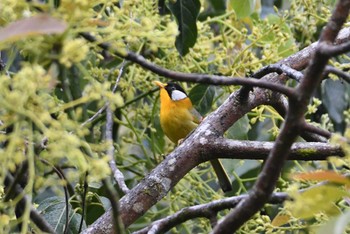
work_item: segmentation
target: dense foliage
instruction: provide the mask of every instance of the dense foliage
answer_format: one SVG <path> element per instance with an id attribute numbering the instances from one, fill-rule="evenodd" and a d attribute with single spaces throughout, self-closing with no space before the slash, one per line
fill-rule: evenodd
<path id="1" fill-rule="evenodd" d="M 91 224 L 110 207 L 105 185 L 100 180 L 111 176 L 110 159 L 106 151 L 110 143 L 105 141 L 106 119 L 104 113 L 90 121 L 91 117 L 107 104 L 114 111 L 113 145 L 116 164 L 123 173 L 129 188 L 133 187 L 162 160 L 176 146 L 163 135 L 159 122 L 159 98 L 153 80 L 168 81 L 136 64 L 120 58 L 100 47 L 99 43 L 109 43 L 112 49 L 122 53 L 127 50 L 137 52 L 157 65 L 171 70 L 192 73 L 218 74 L 237 77 L 246 77 L 264 66 L 274 63 L 317 41 L 321 29 L 329 19 L 334 2 L 329 0 L 315 0 L 275 1 L 275 8 L 268 2 L 246 0 L 246 4 L 237 4 L 241 1 L 183 1 L 194 4 L 192 13 L 199 12 L 198 20 L 187 18 L 181 20 L 176 16 L 182 9 L 173 2 L 156 1 L 58 0 L 37 1 L 13 0 L 1 0 L 0 5 L 0 26 L 4 36 L 0 38 L 1 59 L 5 63 L 0 75 L 0 186 L 1 192 L 0 215 L 0 233 L 19 231 L 18 223 L 22 221 L 22 233 L 36 228 L 30 220 L 30 205 L 34 204 L 44 217 L 58 233 L 63 232 L 65 221 L 65 209 L 70 209 L 70 232 L 78 233 L 81 217 L 85 218 L 83 228 Z M 241 228 L 241 233 L 304 230 L 317 227 L 348 208 L 347 201 L 336 202 L 349 194 L 344 190 L 332 187 L 325 192 L 333 191 L 325 208 L 317 210 L 312 202 L 304 201 L 324 191 L 313 191 L 291 204 L 269 205 Z M 211 167 L 207 164 L 201 164 L 184 177 L 164 198 L 127 230 L 135 231 L 155 220 L 174 213 L 184 207 L 205 203 L 226 197 L 219 188 Z M 349 132 L 350 120 L 349 98 L 350 85 L 334 76 L 324 81 L 309 106 L 307 118 L 314 125 L 350 138 Z M 241 119 L 226 132 L 227 139 L 271 141 L 277 136 L 283 117 L 271 106 L 261 106 L 254 109 Z M 342 174 L 348 173 L 350 145 L 344 144 L 349 156 L 314 162 L 288 161 L 275 191 L 290 191 L 294 195 L 298 189 L 309 187 L 315 181 L 299 182 L 291 179 L 289 175 L 298 172 L 331 169 Z M 235 86 L 222 87 L 199 84 L 182 83 L 201 114 L 206 115 L 222 104 L 229 94 L 239 88 Z M 224 159 L 224 164 L 232 179 L 235 190 L 230 195 L 243 194 L 250 190 L 264 162 L 257 160 Z M 21 219 L 16 219 L 15 208 L 20 198 L 9 199 L 5 192 L 5 177 L 11 173 L 16 178 L 24 177 L 24 191 L 28 200 Z M 211 231 L 210 223 L 203 219 L 194 219 L 176 227 L 173 233 L 207 233 Z M 331 64 L 343 70 L 350 69 L 349 57 L 345 55 L 332 60 Z M 36 16 L 46 17 L 50 29 L 64 27 L 63 33 L 54 33 L 37 25 Z M 274 226 L 270 223 L 278 213 L 290 223 L 284 226 Z M 6 29 L 12 23 L 22 19 L 27 20 L 26 28 Z M 80 35 L 89 31 L 98 41 L 90 43 Z M 70 197 L 68 207 L 64 200 L 63 186 L 67 188 Z M 179 35 L 178 25 L 188 30 Z M 310 210 L 308 214 L 301 209 L 309 204 Z M 56 170 L 65 175 L 63 179 L 57 176 Z M 289 80 L 288 85 L 294 87 L 297 82 Z M 223 211 L 219 216 L 224 216 L 229 211 Z"/>

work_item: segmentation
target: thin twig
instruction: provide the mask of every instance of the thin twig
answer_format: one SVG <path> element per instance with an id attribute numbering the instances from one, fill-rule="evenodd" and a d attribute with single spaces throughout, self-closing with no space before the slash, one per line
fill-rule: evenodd
<path id="1" fill-rule="evenodd" d="M 130 191 L 125 182 L 125 178 L 121 171 L 117 168 L 114 158 L 113 133 L 112 135 L 113 125 L 113 114 L 110 108 L 108 106 L 107 109 L 106 128 L 106 141 L 110 143 L 110 145 L 107 150 L 107 154 L 109 157 L 109 165 L 113 174 L 113 176 L 121 190 L 126 194 Z"/>
<path id="2" fill-rule="evenodd" d="M 332 134 L 332 133 L 326 130 L 310 124 L 310 123 L 303 122 L 305 123 L 302 126 L 303 130 L 307 131 L 311 133 L 314 133 L 327 139 L 331 138 Z"/>
<path id="3" fill-rule="evenodd" d="M 126 194 L 130 191 L 125 182 L 125 178 L 121 171 L 117 168 L 116 163 L 114 157 L 113 135 L 112 130 L 113 132 L 113 115 L 112 111 L 109 107 L 109 102 L 106 103 L 107 108 L 106 125 L 106 140 L 110 142 L 111 144 L 108 149 L 107 153 L 109 157 L 109 164 L 113 174 L 114 178 L 118 184 L 118 185 L 122 191 Z M 126 63 L 126 59 L 125 61 L 124 59 L 120 69 L 119 74 L 117 78 L 114 86 L 111 92 L 115 92 L 118 86 L 121 76 L 122 72 L 123 74 L 123 69 Z"/>
<path id="4" fill-rule="evenodd" d="M 144 68 L 153 72 L 156 74 L 178 81 L 182 81 L 200 83 L 216 85 L 243 85 L 254 86 L 268 89 L 279 92 L 291 98 L 297 97 L 293 89 L 280 84 L 272 83 L 264 80 L 260 80 L 237 77 L 232 77 L 212 75 L 206 74 L 186 73 L 173 71 L 159 66 L 152 63 L 147 60 L 142 56 L 137 54 L 130 51 L 121 51 L 115 50 L 107 43 L 99 43 L 98 45 L 102 48 L 108 50 L 118 56 L 138 64 Z M 88 33 L 81 33 L 80 35 L 90 42 L 96 42 L 96 38 Z"/>
<path id="5" fill-rule="evenodd" d="M 65 216 L 66 220 L 65 221 L 64 234 L 67 234 L 69 230 L 68 228 L 69 226 L 69 213 L 70 209 L 69 204 L 69 195 L 68 191 L 67 186 L 65 183 L 63 186 L 65 198 L 65 203 L 66 207 Z M 66 181 L 64 182 L 68 182 L 62 172 L 52 164 L 48 161 L 42 158 L 40 158 L 40 161 L 49 166 L 52 168 L 60 179 Z"/>
<path id="6" fill-rule="evenodd" d="M 85 126 L 87 124 L 92 122 L 93 121 L 103 113 L 106 109 L 108 105 L 107 102 L 103 107 L 98 110 L 94 115 L 81 124 L 81 126 Z M 121 68 L 119 69 L 119 73 L 115 82 L 114 86 L 112 90 L 113 93 L 115 93 L 119 83 L 121 77 L 123 73 L 126 62 L 126 60 L 123 60 L 122 65 L 121 63 Z M 112 73 L 113 72 L 109 73 L 112 74 Z"/>
<path id="7" fill-rule="evenodd" d="M 79 226 L 78 233 L 81 233 L 83 226 L 84 221 L 84 217 L 86 217 L 86 199 L 87 194 L 89 189 L 87 179 L 88 181 L 88 172 L 86 172 L 84 178 L 84 182 L 82 198 L 82 213 L 81 218 Z"/>
<path id="8" fill-rule="evenodd" d="M 271 73 L 274 72 L 278 73 L 279 75 L 284 74 L 289 77 L 299 82 L 303 79 L 303 75 L 301 72 L 294 69 L 284 64 L 278 63 L 274 64 L 272 64 L 264 67 L 259 70 L 252 75 L 253 78 L 261 78 L 266 75 Z"/>
<path id="9" fill-rule="evenodd" d="M 119 198 L 119 196 L 117 192 L 112 185 L 109 178 L 106 178 L 102 180 L 103 183 L 106 188 L 107 195 L 111 203 L 112 210 L 114 218 L 113 221 L 114 229 L 115 233 L 120 234 L 121 234 L 125 233 L 124 228 L 124 226 L 120 217 Z"/>
<path id="10" fill-rule="evenodd" d="M 54 229 L 51 226 L 38 212 L 37 210 L 32 207 L 30 209 L 30 217 L 33 222 L 42 232 L 51 233 L 55 233 Z M 22 197 L 19 202 L 21 206 L 25 206 L 27 203 L 27 198 L 23 191 L 23 190 L 17 183 L 14 187 L 12 197 L 11 195 L 10 199 L 20 196 Z M 5 178 L 5 187 L 9 186 L 10 184 L 14 184 L 14 179 L 11 174 L 7 174 Z"/>
<path id="11" fill-rule="evenodd" d="M 350 84 L 350 77 L 349 73 L 342 71 L 332 66 L 328 65 L 327 65 L 325 69 L 324 74 L 325 78 L 329 74 L 331 73 L 336 75 L 344 80 L 348 83 Z"/>
<path id="12" fill-rule="evenodd" d="M 156 221 L 152 223 L 147 227 L 138 231 L 137 231 L 132 234 L 150 234 L 165 233 L 174 227 L 184 222 L 192 219 L 201 217 L 209 219 L 214 215 L 215 216 L 220 211 L 233 208 L 243 199 L 244 199 L 249 195 L 245 194 L 243 195 L 226 198 L 219 200 L 213 201 L 206 204 L 202 204 L 184 208 L 177 212 L 165 218 Z M 281 192 L 271 194 L 269 202 L 271 204 L 280 204 L 284 202 L 288 197 L 287 193 Z"/>
<path id="13" fill-rule="evenodd" d="M 116 166 L 114 158 L 113 134 L 113 114 L 111 109 L 107 105 L 106 122 L 106 130 L 105 135 L 106 141 L 110 143 L 110 144 L 107 150 L 107 154 L 109 157 L 109 164 L 112 171 L 114 177 L 119 187 L 124 193 L 128 193 L 129 190 L 125 183 L 125 179 L 124 176 Z M 115 233 L 124 233 L 124 227 L 119 214 L 119 197 L 116 191 L 112 188 L 111 184 L 108 179 L 104 179 L 103 182 L 107 189 L 108 195 L 111 202 L 113 214 L 114 218 L 113 217 L 113 222 Z"/>
<path id="14" fill-rule="evenodd" d="M 10 180 L 13 182 L 10 184 L 6 185 L 6 192 L 4 197 L 4 201 L 8 201 L 14 197 L 16 196 L 16 186 L 20 185 L 21 184 L 20 181 L 24 178 L 26 177 L 25 174 L 27 172 L 28 166 L 28 162 L 29 161 L 25 160 L 16 171 L 16 174 L 13 180 Z M 24 185 L 22 184 L 22 186 L 26 186 Z"/>

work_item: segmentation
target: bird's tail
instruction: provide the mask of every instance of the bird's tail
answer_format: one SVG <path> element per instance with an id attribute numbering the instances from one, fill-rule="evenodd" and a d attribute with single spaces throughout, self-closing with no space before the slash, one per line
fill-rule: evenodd
<path id="1" fill-rule="evenodd" d="M 232 191 L 232 187 L 230 179 L 224 168 L 222 164 L 218 159 L 215 159 L 210 161 L 218 178 L 219 183 L 221 188 L 224 192 L 227 192 Z"/>

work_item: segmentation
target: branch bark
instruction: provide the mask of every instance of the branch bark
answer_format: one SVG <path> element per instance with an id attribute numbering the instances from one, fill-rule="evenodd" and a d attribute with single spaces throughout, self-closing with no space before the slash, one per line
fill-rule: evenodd
<path id="1" fill-rule="evenodd" d="M 289 107 L 286 118 L 280 133 L 270 154 L 249 196 L 244 200 L 214 228 L 213 233 L 228 234 L 233 233 L 261 208 L 266 202 L 273 191 L 283 165 L 289 154 L 292 145 L 300 133 L 304 122 L 304 115 L 309 101 L 314 91 L 323 78 L 322 74 L 330 56 L 323 53 L 324 46 L 328 44 L 332 44 L 346 19 L 348 15 L 350 6 L 350 1 L 346 0 L 340 0 L 337 4 L 331 19 L 321 34 L 320 41 L 316 48 L 309 66 L 306 71 L 304 78 L 296 90 L 299 95 L 298 99 L 293 101 L 289 100 Z"/>
<path id="2" fill-rule="evenodd" d="M 240 141 L 227 139 L 219 137 L 204 146 L 204 150 L 209 152 L 206 155 L 210 156 L 204 159 L 213 159 L 214 157 L 219 155 L 222 158 L 240 159 L 251 160 L 266 160 L 268 156 L 274 145 L 274 142 L 248 141 Z M 341 146 L 332 146 L 327 143 L 312 142 L 308 143 L 303 142 L 293 143 L 287 160 L 299 160 L 304 161 L 325 160 L 331 156 L 336 156 L 343 157 L 344 153 L 340 147 Z"/>
<path id="3" fill-rule="evenodd" d="M 166 195 L 169 191 L 187 172 L 200 163 L 205 161 L 211 157 L 208 153 L 202 150 L 204 144 L 211 139 L 222 137 L 223 133 L 234 123 L 245 114 L 252 109 L 260 105 L 273 105 L 280 100 L 281 94 L 273 92 L 269 90 L 258 88 L 254 88 L 254 90 L 248 94 L 247 98 L 241 99 L 239 91 L 233 93 L 229 97 L 218 109 L 204 119 L 198 128 L 160 164 L 135 187 L 126 195 L 120 201 L 120 211 L 123 222 L 126 227 L 131 224 L 148 210 L 152 206 Z M 285 64 L 293 69 L 300 70 L 305 68 L 317 46 L 316 42 L 298 53 L 279 62 Z M 108 211 L 89 227 L 84 233 L 111 233 L 112 229 L 112 213 Z M 195 82 L 197 80 L 180 77 L 175 78 L 166 74 L 153 69 L 154 64 L 147 63 L 150 67 L 145 66 L 138 60 L 130 60 L 158 74 L 178 80 Z M 274 74 L 270 74 L 261 79 L 262 81 L 282 85 L 286 80 L 280 76 Z M 350 29 L 346 28 L 340 33 L 338 38 L 337 43 L 341 43 L 350 40 Z M 272 181 L 276 180 L 279 173 L 281 164 L 285 161 L 283 157 L 280 163 L 274 167 L 269 167 L 270 170 L 278 170 Z M 295 137 L 290 141 L 290 146 L 281 143 L 281 138 L 276 141 L 276 145 L 280 148 L 287 147 L 287 152 L 294 141 Z M 200 82 L 219 85 L 214 79 L 205 79 L 201 80 L 196 76 Z M 125 59 L 131 59 L 128 53 L 117 54 Z M 292 102 L 293 108 L 298 108 L 300 107 Z M 305 108 L 296 112 L 299 116 Z M 292 125 L 287 131 L 295 131 Z M 251 216 L 243 218 L 241 224 Z M 278 151 L 274 150 L 273 155 L 278 155 Z M 287 122 L 292 121 L 291 116 L 289 116 Z M 284 148 L 282 153 L 287 155 Z M 243 83 L 249 85 L 253 83 Z M 266 175 L 266 170 L 262 174 Z M 256 206 L 253 211 L 257 211 Z M 234 224 L 238 228 L 239 224 Z M 260 208 L 264 203 L 262 201 Z M 302 100 L 306 99 L 304 96 Z"/>
<path id="4" fill-rule="evenodd" d="M 152 223 L 147 227 L 141 230 L 135 232 L 132 234 L 149 234 L 164 233 L 177 225 L 189 220 L 196 218 L 203 218 L 212 219 L 212 216 L 216 216 L 218 212 L 227 209 L 234 208 L 241 200 L 246 198 L 248 195 L 239 195 L 241 196 L 236 196 L 214 201 L 209 203 L 184 208 L 172 215 L 162 219 L 156 221 Z M 288 199 L 288 194 L 281 192 L 272 194 L 269 200 L 269 204 L 279 204 L 283 202 Z"/>

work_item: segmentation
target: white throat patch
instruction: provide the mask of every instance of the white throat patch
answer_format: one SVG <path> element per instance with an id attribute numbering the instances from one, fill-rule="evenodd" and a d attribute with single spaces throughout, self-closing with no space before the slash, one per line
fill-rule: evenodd
<path id="1" fill-rule="evenodd" d="M 175 101 L 181 100 L 186 98 L 187 97 L 186 94 L 178 90 L 173 90 L 171 93 L 171 99 Z"/>

